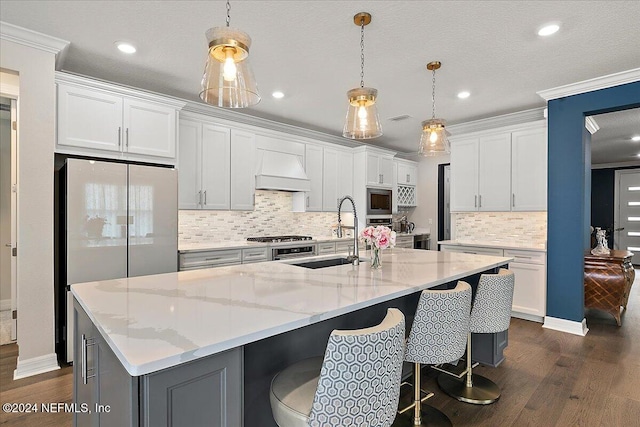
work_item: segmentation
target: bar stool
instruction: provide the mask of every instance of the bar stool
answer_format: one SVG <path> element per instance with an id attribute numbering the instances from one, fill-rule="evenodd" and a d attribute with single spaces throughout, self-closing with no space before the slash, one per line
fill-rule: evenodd
<path id="1" fill-rule="evenodd" d="M 405 319 L 400 310 L 391 308 L 380 325 L 369 328 L 349 331 L 335 330 L 330 334 L 324 358 L 320 357 L 304 360 L 288 367 L 276 375 L 272 381 L 270 392 L 270 400 L 274 419 L 280 427 L 310 426 L 317 427 L 389 426 L 393 423 L 397 410 L 404 352 Z"/>
<path id="2" fill-rule="evenodd" d="M 426 290 L 422 292 L 413 322 L 406 349 L 405 361 L 414 363 L 413 379 L 414 400 L 411 405 L 399 411 L 402 415 L 413 407 L 413 417 L 400 416 L 395 425 L 430 426 L 453 426 L 450 420 L 444 413 L 429 405 L 423 405 L 422 402 L 433 396 L 433 393 L 422 392 L 420 388 L 420 382 L 421 364 L 437 364 L 448 363 L 459 360 L 465 352 L 466 337 L 469 327 L 469 319 L 471 306 L 472 292 L 470 285 L 465 282 L 459 281 L 454 289 L 441 291 L 437 290 Z M 421 392 L 427 394 L 421 398 Z"/>
<path id="3" fill-rule="evenodd" d="M 472 373 L 471 333 L 495 333 L 504 331 L 509 328 L 515 279 L 514 273 L 505 269 L 500 269 L 498 274 L 481 274 L 471 314 L 467 345 L 466 368 L 462 373 L 463 379 L 445 371 L 438 376 L 438 384 L 443 391 L 460 401 L 473 404 L 484 405 L 492 403 L 499 399 L 501 393 L 500 388 L 488 378 Z"/>

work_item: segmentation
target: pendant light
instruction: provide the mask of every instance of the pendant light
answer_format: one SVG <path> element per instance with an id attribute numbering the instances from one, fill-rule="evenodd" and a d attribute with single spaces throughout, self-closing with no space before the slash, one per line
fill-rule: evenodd
<path id="1" fill-rule="evenodd" d="M 227 12 L 226 27 L 212 27 L 206 33 L 209 46 L 208 55 L 202 82 L 202 91 L 199 96 L 204 101 L 209 104 L 225 108 L 242 108 L 257 104 L 261 99 L 257 89 L 257 85 L 249 61 L 249 48 L 251 44 L 251 39 L 248 34 L 238 29 L 230 28 L 230 2 L 226 1 Z"/>
<path id="2" fill-rule="evenodd" d="M 349 90 L 347 93 L 349 104 L 345 125 L 343 131 L 343 136 L 352 139 L 369 139 L 378 137 L 382 135 L 382 129 L 379 118 L 376 103 L 377 93 L 377 89 L 366 87 L 364 85 L 364 27 L 371 22 L 371 15 L 365 11 L 354 15 L 354 23 L 361 27 L 361 40 L 360 44 L 361 50 L 361 78 L 360 87 Z"/>
<path id="3" fill-rule="evenodd" d="M 448 133 L 445 129 L 446 123 L 444 119 L 437 119 L 435 115 L 435 71 L 441 67 L 441 62 L 434 61 L 427 64 L 427 69 L 432 71 L 432 118 L 422 122 L 422 135 L 420 140 L 419 153 L 424 156 L 435 156 L 441 154 L 446 154 L 450 153 L 449 143 L 447 139 Z"/>

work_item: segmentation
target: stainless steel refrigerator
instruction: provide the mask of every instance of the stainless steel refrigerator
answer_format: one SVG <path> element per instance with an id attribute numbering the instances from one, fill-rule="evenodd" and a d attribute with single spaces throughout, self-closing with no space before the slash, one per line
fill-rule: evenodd
<path id="1" fill-rule="evenodd" d="M 60 245 L 59 277 L 56 291 L 57 349 L 60 359 L 73 362 L 73 309 L 70 285 L 85 282 L 172 272 L 177 271 L 177 171 L 172 168 L 68 158 L 61 170 L 59 179 L 60 213 L 59 221 Z"/>

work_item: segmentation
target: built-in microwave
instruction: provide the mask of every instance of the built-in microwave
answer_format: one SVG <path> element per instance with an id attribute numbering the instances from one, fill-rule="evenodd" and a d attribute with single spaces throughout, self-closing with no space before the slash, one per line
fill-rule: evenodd
<path id="1" fill-rule="evenodd" d="M 375 188 L 367 188 L 367 216 L 376 215 L 392 215 L 392 190 Z"/>

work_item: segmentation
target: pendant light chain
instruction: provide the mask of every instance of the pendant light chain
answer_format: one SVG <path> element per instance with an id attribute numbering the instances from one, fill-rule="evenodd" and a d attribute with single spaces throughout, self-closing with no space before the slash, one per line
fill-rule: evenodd
<path id="1" fill-rule="evenodd" d="M 231 8 L 230 3 L 228 0 L 226 3 L 226 9 L 227 13 L 226 20 L 226 26 L 229 27 L 230 25 L 230 10 Z"/>
<path id="2" fill-rule="evenodd" d="M 361 20 L 361 41 L 360 45 L 361 49 L 361 87 L 364 87 L 364 65 L 365 61 L 364 52 L 364 31 L 365 21 L 363 17 Z"/>
<path id="3" fill-rule="evenodd" d="M 432 71 L 432 119 L 435 119 L 436 115 L 435 110 L 435 67 Z"/>

